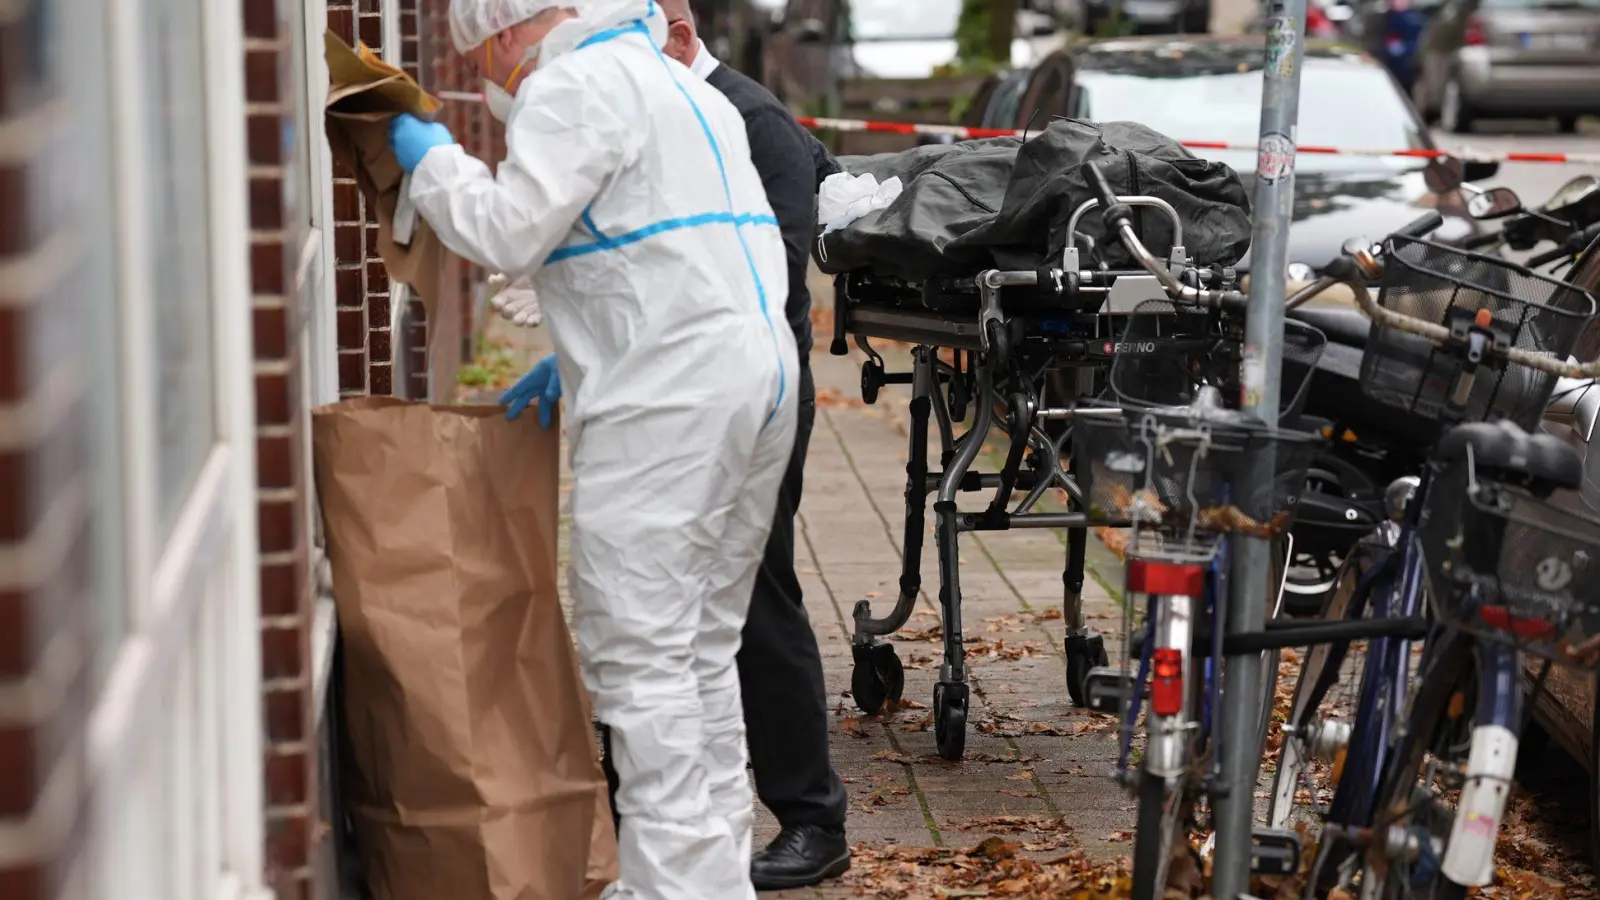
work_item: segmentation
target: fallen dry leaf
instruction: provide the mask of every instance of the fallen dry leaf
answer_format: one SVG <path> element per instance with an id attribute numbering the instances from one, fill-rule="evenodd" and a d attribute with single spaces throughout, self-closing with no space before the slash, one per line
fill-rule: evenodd
<path id="1" fill-rule="evenodd" d="M 838 389 L 824 387 L 816 389 L 816 407 L 821 408 L 858 408 L 866 405 L 859 395 L 846 395 Z"/>
<path id="2" fill-rule="evenodd" d="M 1132 884 L 1124 862 L 1092 863 L 1077 849 L 1043 861 L 1022 855 L 1019 851 L 1055 849 L 1059 841 L 1013 842 L 993 835 L 967 850 L 857 845 L 851 871 L 840 881 L 858 896 L 898 900 L 947 900 L 958 897 L 1005 897 L 1027 900 L 1066 898 L 1073 900 L 1111 900 L 1128 896 Z"/>

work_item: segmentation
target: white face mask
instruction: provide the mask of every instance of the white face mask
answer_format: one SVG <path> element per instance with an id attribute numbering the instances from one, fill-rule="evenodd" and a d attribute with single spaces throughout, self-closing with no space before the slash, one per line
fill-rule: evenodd
<path id="1" fill-rule="evenodd" d="M 493 117 L 502 122 L 507 121 L 514 105 L 515 97 L 506 87 L 485 78 L 483 82 L 485 101 L 489 111 Z M 536 66 L 539 53 L 538 45 L 527 49 L 513 72 L 510 80 L 514 81 L 519 74 L 526 70 L 531 72 Z"/>
<path id="2" fill-rule="evenodd" d="M 501 86 L 485 79 L 483 83 L 483 87 L 486 104 L 490 113 L 494 118 L 503 123 L 507 121 L 514 105 L 515 99 L 514 95 Z"/>

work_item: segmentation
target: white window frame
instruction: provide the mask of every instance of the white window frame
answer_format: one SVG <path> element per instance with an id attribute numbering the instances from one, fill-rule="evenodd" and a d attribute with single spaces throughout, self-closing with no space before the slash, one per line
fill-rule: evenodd
<path id="1" fill-rule="evenodd" d="M 321 281 L 315 293 L 320 301 L 307 313 L 309 323 L 301 345 L 303 357 L 310 360 L 311 375 L 304 387 L 311 407 L 339 401 L 337 306 L 335 271 L 333 192 L 331 148 L 323 124 L 329 78 L 325 55 L 309 51 L 315 47 L 314 38 L 326 31 L 326 0 L 306 0 L 302 3 L 303 27 L 309 50 L 305 55 L 308 122 L 299 123 L 311 137 L 308 163 L 312 166 L 314 192 L 310 199 L 311 236 L 302 250 L 294 289 L 298 291 L 307 277 Z M 312 535 L 310 563 L 317 587 L 313 628 L 311 637 L 313 689 L 317 720 L 320 724 L 330 675 L 336 625 L 319 510 L 316 503 L 307 503 L 306 535 Z M 302 449 L 303 472 L 313 472 L 309 434 Z"/>
<path id="2" fill-rule="evenodd" d="M 322 288 L 317 294 L 323 301 L 314 309 L 305 311 L 309 318 L 308 338 L 311 375 L 310 386 L 315 404 L 336 402 L 339 396 L 335 269 L 332 163 L 331 151 L 323 121 L 329 78 L 324 54 L 315 51 L 327 26 L 327 0 L 305 0 L 302 4 L 304 33 L 308 44 L 305 56 L 308 97 L 307 111 L 311 121 L 303 124 L 311 138 L 309 155 L 314 177 L 312 197 L 308 197 L 313 232 L 320 243 Z"/>
<path id="3" fill-rule="evenodd" d="M 251 322 L 247 174 L 243 110 L 243 26 L 239 4 L 201 2 L 206 127 L 209 277 L 216 438 L 164 544 L 159 544 L 155 422 L 152 271 L 141 239 L 151 191 L 138 14 L 134 4 L 105 0 L 113 109 L 118 331 L 121 347 L 121 379 L 106 388 L 117 391 L 124 406 L 121 487 L 125 500 L 121 531 L 127 548 L 128 623 L 90 717 L 89 775 L 102 797 L 149 797 L 151 765 L 190 774 L 184 798 L 193 800 L 205 824 L 176 821 L 149 822 L 195 862 L 169 874 L 182 895 L 207 900 L 265 900 L 271 896 L 264 885 L 261 682 Z M 120 846 L 106 843 L 98 828 L 90 862 L 101 885 L 117 885 Z M 215 738 L 214 755 L 195 759 L 185 747 L 162 744 L 171 731 Z M 192 712 L 165 708 L 168 690 L 193 684 L 198 704 Z M 165 860 L 122 860 L 147 871 Z M 102 808 L 101 823 L 127 819 Z M 135 887 L 126 900 L 147 900 Z"/>

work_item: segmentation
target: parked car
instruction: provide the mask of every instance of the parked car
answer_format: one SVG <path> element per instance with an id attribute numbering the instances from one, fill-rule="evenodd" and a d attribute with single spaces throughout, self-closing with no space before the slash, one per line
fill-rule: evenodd
<path id="1" fill-rule="evenodd" d="M 1575 132 L 1579 116 L 1600 112 L 1600 0 L 1447 0 L 1423 32 L 1419 54 L 1419 71 L 1411 93 L 1418 109 L 1437 118 L 1446 131 L 1466 132 L 1480 116 L 1555 117 L 1563 132 Z"/>
<path id="2" fill-rule="evenodd" d="M 957 27 L 962 0 L 920 0 L 914 16 L 900 0 L 788 0 L 766 39 L 765 84 L 789 104 L 803 108 L 828 95 L 834 78 L 881 78 L 914 79 L 930 77 L 939 67 L 953 63 L 957 56 Z M 1010 64 L 1029 67 L 1066 42 L 1057 0 L 1024 0 L 1019 4 Z"/>
<path id="3" fill-rule="evenodd" d="M 1344 27 L 1354 16 L 1353 8 L 1340 0 L 1309 0 L 1306 13 L 1305 33 L 1307 40 L 1342 41 L 1352 37 Z M 1265 10 L 1261 9 L 1245 28 L 1246 34 L 1266 34 L 1268 21 Z"/>
<path id="4" fill-rule="evenodd" d="M 1136 120 L 1177 140 L 1254 146 L 1258 137 L 1264 44 L 1262 37 L 1174 37 L 1169 36 L 1094 40 L 1072 46 L 1065 53 L 1073 83 L 1066 95 L 1064 114 L 1087 120 Z M 1428 187 L 1424 177 L 1425 160 L 1412 157 L 1373 157 L 1309 154 L 1298 157 L 1289 261 L 1292 277 L 1299 279 L 1316 272 L 1340 255 L 1343 241 L 1358 234 L 1379 238 L 1415 219 L 1423 209 L 1439 207 L 1448 220 L 1435 237 L 1445 240 L 1463 237 L 1477 231 L 1453 195 L 1441 201 Z M 1310 41 L 1302 64 L 1298 143 L 1308 146 L 1410 149 L 1435 149 L 1427 128 L 1382 66 L 1365 53 L 1345 47 Z M 1196 154 L 1228 163 L 1249 182 L 1257 159 L 1254 150 L 1200 150 Z M 1492 177 L 1496 164 L 1467 164 L 1467 180 Z M 1023 94 L 1014 86 L 991 93 L 988 105 L 997 111 L 1009 96 Z M 1022 123 L 1034 114 L 1026 103 L 1013 112 L 1006 111 L 995 119 Z"/>
<path id="5" fill-rule="evenodd" d="M 1068 51 L 1062 50 L 1051 54 L 1034 66 L 1009 69 L 987 79 L 975 93 L 960 123 L 969 127 L 996 129 L 1041 130 L 1054 118 L 1070 115 L 1075 107 L 1072 101 L 1074 78 L 1072 57 Z"/>
<path id="6" fill-rule="evenodd" d="M 1083 0 L 1082 31 L 1090 35 L 1099 34 L 1107 22 L 1115 17 L 1119 6 L 1122 20 L 1134 29 L 1134 33 L 1182 33 L 1205 34 L 1209 32 L 1211 0 Z"/>

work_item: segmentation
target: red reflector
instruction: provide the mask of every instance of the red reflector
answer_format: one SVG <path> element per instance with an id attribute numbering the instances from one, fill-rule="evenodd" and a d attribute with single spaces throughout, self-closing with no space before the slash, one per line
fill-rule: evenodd
<path id="1" fill-rule="evenodd" d="M 1153 651 L 1151 694 L 1151 709 L 1154 714 L 1166 716 L 1175 715 L 1181 712 L 1183 699 L 1182 652 L 1176 648 L 1158 648 Z"/>
<path id="2" fill-rule="evenodd" d="M 1519 637 L 1538 639 L 1553 639 L 1556 635 L 1556 627 L 1547 621 L 1532 619 L 1511 615 L 1504 606 L 1485 606 L 1481 608 L 1480 615 L 1485 624 L 1496 629 L 1510 632 Z"/>
<path id="3" fill-rule="evenodd" d="M 1205 568 L 1199 565 L 1188 565 L 1132 560 L 1127 565 L 1126 588 L 1130 592 L 1163 595 L 1181 595 L 1195 597 L 1204 596 Z"/>

